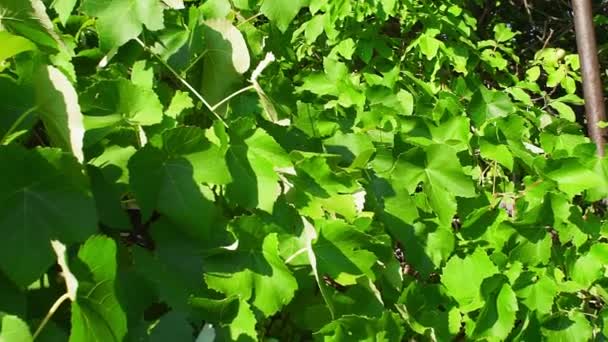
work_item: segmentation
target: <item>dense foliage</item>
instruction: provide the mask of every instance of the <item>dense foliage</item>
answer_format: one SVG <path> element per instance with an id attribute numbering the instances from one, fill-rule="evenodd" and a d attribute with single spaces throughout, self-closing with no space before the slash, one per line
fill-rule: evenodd
<path id="1" fill-rule="evenodd" d="M 579 341 L 608 339 L 608 226 L 605 200 L 608 196 L 608 161 L 596 156 L 594 144 L 585 136 L 578 59 L 574 49 L 569 6 L 565 1 L 510 2 L 449 0 L 219 0 L 197 1 L 165 0 L 0 0 L 0 341 L 257 341 L 351 341 L 454 340 Z M 597 1 L 597 27 L 604 32 L 608 19 L 605 2 Z"/>

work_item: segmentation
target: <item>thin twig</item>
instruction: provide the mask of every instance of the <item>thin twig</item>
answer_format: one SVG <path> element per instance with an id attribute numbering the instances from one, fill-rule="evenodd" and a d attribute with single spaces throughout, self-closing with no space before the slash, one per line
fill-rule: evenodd
<path id="1" fill-rule="evenodd" d="M 554 31 L 551 27 L 548 36 L 545 40 L 543 44 L 542 49 L 544 49 L 546 48 L 554 33 Z"/>

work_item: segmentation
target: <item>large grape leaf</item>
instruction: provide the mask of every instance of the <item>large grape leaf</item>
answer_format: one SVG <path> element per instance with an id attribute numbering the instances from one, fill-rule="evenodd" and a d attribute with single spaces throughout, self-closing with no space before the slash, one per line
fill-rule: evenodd
<path id="1" fill-rule="evenodd" d="M 587 288 L 594 282 L 604 278 L 605 270 L 605 265 L 608 264 L 608 244 L 602 243 L 594 243 L 588 252 L 578 258 L 572 268 L 571 274 L 572 280 L 581 285 L 582 287 Z"/>
<path id="2" fill-rule="evenodd" d="M 54 29 L 53 24 L 47 14 L 44 3 L 40 0 L 3 0 L 0 4 L 0 28 L 24 37 L 37 44 L 53 50 L 66 51 L 65 46 Z"/>
<path id="3" fill-rule="evenodd" d="M 33 338 L 26 322 L 16 316 L 10 315 L 5 315 L 2 319 L 0 323 L 0 341 L 5 342 L 32 342 Z"/>
<path id="4" fill-rule="evenodd" d="M 295 17 L 299 11 L 305 4 L 307 2 L 300 0 L 287 1 L 279 0 L 264 0 L 260 9 L 261 13 L 262 13 L 283 32 L 285 32 L 291 22 Z"/>
<path id="5" fill-rule="evenodd" d="M 27 151 L 19 146 L 0 147 L 0 231 L 3 237 L 0 242 L 0 267 L 17 285 L 26 286 L 39 277 L 54 261 L 54 257 L 49 240 L 56 239 L 69 243 L 82 242 L 97 230 L 97 220 L 93 201 L 87 190 L 88 186 L 81 167 L 73 157 L 56 149 L 39 149 Z"/>
<path id="6" fill-rule="evenodd" d="M 74 154 L 81 163 L 84 158 L 82 149 L 85 131 L 82 116 L 76 91 L 66 76 L 57 69 L 52 66 L 42 66 L 36 74 L 36 95 L 38 107 L 37 109 L 44 124 L 47 132 L 54 145 Z"/>
<path id="7" fill-rule="evenodd" d="M 460 310 L 464 312 L 469 312 L 478 309 L 483 306 L 484 301 L 482 297 L 481 286 L 483 280 L 497 273 L 498 269 L 483 250 L 478 247 L 473 254 L 462 258 L 454 256 L 448 261 L 443 269 L 441 280 L 442 284 L 447 288 L 449 294 L 456 299 L 459 304 Z"/>
<path id="8" fill-rule="evenodd" d="M 474 184 L 469 176 L 465 175 L 456 153 L 450 146 L 435 144 L 422 149 L 414 148 L 400 155 L 390 176 L 390 181 L 394 188 L 405 187 L 409 193 L 413 193 L 421 182 L 431 206 L 443 223 L 449 224 L 456 211 L 456 204 L 454 196 L 465 197 L 476 197 Z"/>
<path id="9" fill-rule="evenodd" d="M 558 287 L 555 281 L 547 275 L 542 275 L 538 276 L 530 271 L 520 276 L 514 285 L 514 289 L 517 295 L 530 310 L 534 310 L 542 314 L 546 314 L 550 313 L 552 308 L 554 299 L 558 292 Z"/>
<path id="10" fill-rule="evenodd" d="M 81 5 L 81 10 L 85 13 L 91 16 L 97 17 L 97 31 L 100 37 L 100 49 L 107 51 L 113 48 L 117 48 L 132 39 L 137 37 L 142 31 L 142 25 L 145 25 L 148 30 L 153 31 L 159 30 L 164 27 L 163 18 L 163 8 L 160 0 L 84 0 Z"/>
<path id="11" fill-rule="evenodd" d="M 203 73 L 201 88 L 201 93 L 210 104 L 214 105 L 230 94 L 241 79 L 241 75 L 245 73 L 250 67 L 250 58 L 247 44 L 241 32 L 226 19 L 213 19 L 205 22 L 205 28 L 204 32 L 207 45 L 207 52 L 204 58 Z M 223 113 L 227 107 L 223 106 L 218 110 Z"/>
<path id="12" fill-rule="evenodd" d="M 321 276 L 326 275 L 343 285 L 356 284 L 356 278 L 362 275 L 366 275 L 373 279 L 374 276 L 370 269 L 378 258 L 373 253 L 368 250 L 371 237 L 366 234 L 359 231 L 354 227 L 347 224 L 339 220 L 333 220 L 335 221 L 317 222 L 317 226 L 319 230 L 317 239 L 311 247 L 316 257 L 316 263 L 317 271 Z"/>
<path id="13" fill-rule="evenodd" d="M 239 137 L 231 141 L 231 145 L 226 153 L 226 160 L 233 180 L 226 188 L 226 195 L 228 200 L 247 208 L 258 208 L 271 212 L 275 201 L 280 194 L 279 177 L 275 168 L 284 168 L 292 165 L 288 155 L 274 139 L 263 130 L 258 129 L 251 135 L 243 139 Z"/>
<path id="14" fill-rule="evenodd" d="M 266 317 L 275 313 L 292 300 L 297 286 L 296 280 L 279 255 L 278 248 L 278 235 L 273 232 L 276 228 L 256 216 L 249 216 L 240 218 L 232 222 L 231 227 L 238 240 L 238 249 L 211 256 L 204 260 L 205 274 L 205 279 L 209 288 L 219 291 L 227 296 L 238 295 L 243 300 L 250 300 L 253 306 L 261 311 Z"/>
<path id="15" fill-rule="evenodd" d="M 101 81 L 88 88 L 81 96 L 82 111 L 95 117 L 104 116 L 111 117 L 116 116 L 116 120 L 107 120 L 113 124 L 122 120 L 131 124 L 144 125 L 152 125 L 162 122 L 163 109 L 162 104 L 153 90 L 142 86 L 136 85 L 125 79 L 120 78 L 116 80 L 107 80 Z M 93 120 L 90 116 L 88 119 Z"/>
<path id="16" fill-rule="evenodd" d="M 213 193 L 202 183 L 219 184 L 227 183 L 230 179 L 222 153 L 217 146 L 208 141 L 203 135 L 203 131 L 197 128 L 187 128 L 183 127 L 168 131 L 163 134 L 163 148 L 158 148 L 149 144 L 137 152 L 128 162 L 130 183 L 140 206 L 144 218 L 149 218 L 154 209 L 179 224 L 178 227 L 188 234 L 213 244 L 219 232 L 213 232 L 221 220 L 221 214 L 212 201 Z"/>
<path id="17" fill-rule="evenodd" d="M 90 341 L 95 342 L 120 342 L 127 333 L 127 322 L 126 315 L 117 296 L 115 284 L 117 269 L 117 246 L 113 239 L 101 236 L 94 236 L 87 240 L 78 252 L 78 256 L 72 261 L 72 270 L 79 282 L 77 298 L 72 304 L 72 327 L 70 337 L 70 342 Z"/>
<path id="18" fill-rule="evenodd" d="M 1 62 L 22 52 L 36 50 L 36 46 L 29 40 L 25 38 L 20 36 L 14 35 L 6 31 L 0 31 L 0 39 L 3 43 L 3 49 L 0 53 L 0 62 Z"/>
<path id="19" fill-rule="evenodd" d="M 556 341 L 588 341 L 592 339 L 593 329 L 585 315 L 581 312 L 572 311 L 567 313 L 552 315 L 542 325 L 542 331 L 547 340 Z"/>
<path id="20" fill-rule="evenodd" d="M 165 302 L 173 308 L 179 310 L 187 310 L 188 298 L 197 292 L 202 287 L 203 271 L 203 260 L 204 250 L 199 241 L 189 237 L 173 227 L 172 223 L 162 218 L 150 226 L 150 234 L 156 248 L 153 252 L 140 248 L 135 248 L 132 253 L 136 272 L 154 284 L 161 300 Z"/>
<path id="21" fill-rule="evenodd" d="M 469 105 L 468 110 L 472 120 L 479 128 L 486 120 L 494 119 L 507 116 L 508 115 L 515 110 L 515 107 L 506 93 L 495 90 L 490 90 L 484 87 L 480 87 L 474 94 Z"/>
<path id="22" fill-rule="evenodd" d="M 518 305 L 515 293 L 507 283 L 505 283 L 503 277 L 492 278 L 489 283 L 482 287 L 486 300 L 486 304 L 481 311 L 479 316 L 476 321 L 475 328 L 472 333 L 473 337 L 477 339 L 485 338 L 489 340 L 501 341 L 506 339 L 514 326 Z"/>

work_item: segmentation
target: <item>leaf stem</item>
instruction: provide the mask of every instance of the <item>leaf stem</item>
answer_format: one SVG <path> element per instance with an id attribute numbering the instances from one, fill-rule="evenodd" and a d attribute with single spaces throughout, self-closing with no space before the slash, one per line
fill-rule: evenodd
<path id="1" fill-rule="evenodd" d="M 250 85 L 234 92 L 223 99 L 222 100 L 211 107 L 212 111 L 215 110 L 225 103 L 229 101 L 231 99 L 239 95 L 240 94 L 252 89 L 256 89 L 254 85 Z"/>
<path id="2" fill-rule="evenodd" d="M 33 336 L 32 340 L 35 340 L 36 338 L 41 332 L 44 327 L 48 322 L 54 313 L 56 312 L 63 302 L 69 299 L 69 295 L 66 291 L 62 296 L 58 298 L 49 310 L 37 329 Z"/>
<path id="3" fill-rule="evenodd" d="M 191 91 L 193 95 L 199 99 L 211 112 L 225 127 L 228 127 L 227 123 L 223 120 L 221 116 L 215 112 L 213 108 L 203 97 L 199 92 L 195 89 L 178 73 L 167 63 L 157 54 L 154 52 L 147 46 L 138 38 L 136 36 L 135 40 L 142 48 L 153 56 L 157 58 L 160 62 L 165 67 L 185 86 Z"/>

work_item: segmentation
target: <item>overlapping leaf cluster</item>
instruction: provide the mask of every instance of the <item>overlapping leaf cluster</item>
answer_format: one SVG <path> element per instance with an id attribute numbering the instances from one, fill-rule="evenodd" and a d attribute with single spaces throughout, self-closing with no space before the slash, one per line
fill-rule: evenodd
<path id="1" fill-rule="evenodd" d="M 598 157 L 582 126 L 578 56 L 557 47 L 539 50 L 533 60 L 521 60 L 508 22 L 494 25 L 492 40 L 477 37 L 478 22 L 462 1 L 374 0 L 367 1 L 319 0 L 216 0 L 183 2 L 179 0 L 58 0 L 53 2 L 5 0 L 0 3 L 0 234 L 0 341 L 28 341 L 51 305 L 67 288 L 71 306 L 64 304 L 34 337 L 41 340 L 100 341 L 322 340 L 326 341 L 477 340 L 583 340 L 608 338 L 607 282 L 608 240 L 605 199 L 608 195 L 608 161 Z M 67 246 L 67 266 L 54 246 L 51 240 Z"/>

